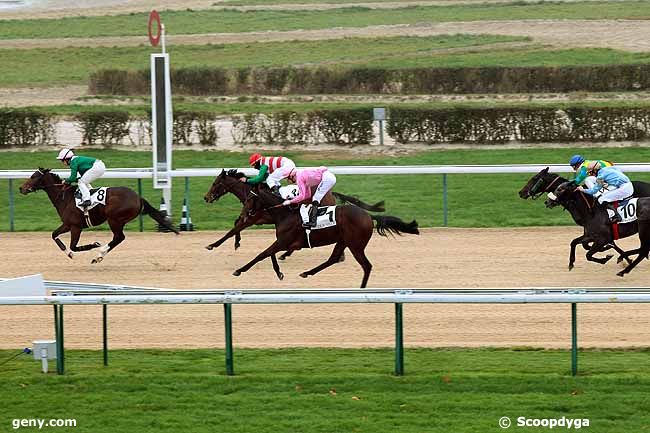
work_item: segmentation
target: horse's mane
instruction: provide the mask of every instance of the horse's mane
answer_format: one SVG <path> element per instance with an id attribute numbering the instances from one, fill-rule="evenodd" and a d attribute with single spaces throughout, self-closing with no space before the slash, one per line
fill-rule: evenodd
<path id="1" fill-rule="evenodd" d="M 50 168 L 43 168 L 39 167 L 38 171 L 39 171 L 44 175 L 48 174 L 48 173 L 55 179 L 56 183 L 61 183 L 62 181 L 61 179 L 56 173 L 52 172 Z"/>
<path id="2" fill-rule="evenodd" d="M 245 177 L 245 174 L 241 172 L 240 172 L 236 169 L 230 169 L 225 172 L 226 176 L 231 177 L 238 178 Z"/>

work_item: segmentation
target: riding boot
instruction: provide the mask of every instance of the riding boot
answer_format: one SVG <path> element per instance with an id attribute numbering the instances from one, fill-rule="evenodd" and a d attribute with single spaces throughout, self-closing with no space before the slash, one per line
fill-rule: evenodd
<path id="1" fill-rule="evenodd" d="M 615 213 L 614 214 L 610 219 L 610 223 L 614 224 L 615 223 L 620 223 L 622 220 L 619 214 L 613 204 L 614 203 L 608 202 L 604 202 L 605 206 L 607 210 L 611 210 Z"/>
<path id="2" fill-rule="evenodd" d="M 317 215 L 319 203 L 318 201 L 313 201 L 309 212 L 309 226 L 313 228 L 314 227 L 316 227 L 317 223 Z"/>
<path id="3" fill-rule="evenodd" d="M 280 197 L 280 186 L 276 185 L 275 185 L 271 188 L 271 192 L 277 196 Z"/>

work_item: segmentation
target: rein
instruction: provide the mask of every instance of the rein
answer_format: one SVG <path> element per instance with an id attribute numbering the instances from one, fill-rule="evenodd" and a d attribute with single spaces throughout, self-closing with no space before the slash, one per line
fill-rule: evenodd
<path id="1" fill-rule="evenodd" d="M 556 178 L 543 190 L 538 193 L 534 193 L 530 195 L 533 200 L 537 199 L 545 193 L 549 192 L 550 191 L 552 186 L 561 178 L 559 175 L 556 175 Z M 543 179 L 539 179 L 533 187 L 532 189 L 535 189 L 542 180 Z"/>

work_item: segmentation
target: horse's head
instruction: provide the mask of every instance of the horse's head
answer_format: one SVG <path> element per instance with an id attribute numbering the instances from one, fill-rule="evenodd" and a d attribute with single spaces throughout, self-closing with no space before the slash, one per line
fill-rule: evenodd
<path id="1" fill-rule="evenodd" d="M 558 175 L 553 173 L 549 173 L 549 166 L 539 172 L 531 178 L 529 180 L 526 184 L 519 192 L 520 198 L 524 199 L 531 198 L 534 200 L 540 197 L 544 192 L 548 192 L 552 187 L 556 186 L 563 179 Z"/>
<path id="2" fill-rule="evenodd" d="M 217 200 L 224 195 L 230 192 L 234 192 L 232 187 L 240 183 L 239 179 L 245 175 L 233 169 L 227 171 L 223 170 L 215 179 L 209 191 L 205 194 L 204 199 L 207 203 L 211 203 Z"/>
<path id="3" fill-rule="evenodd" d="M 25 195 L 30 193 L 36 191 L 43 189 L 56 183 L 60 182 L 60 178 L 56 175 L 48 168 L 40 168 L 35 172 L 33 173 L 31 177 L 20 186 L 19 190 L 21 194 Z"/>
<path id="4" fill-rule="evenodd" d="M 252 216 L 259 212 L 261 212 L 271 208 L 279 207 L 283 200 L 271 192 L 269 188 L 264 184 L 262 184 L 252 188 L 244 202 L 244 210 L 246 217 Z"/>
<path id="5" fill-rule="evenodd" d="M 544 205 L 548 208 L 552 208 L 561 205 L 565 206 L 572 198 L 577 186 L 574 182 L 568 181 L 560 184 L 554 191 L 549 193 Z"/>

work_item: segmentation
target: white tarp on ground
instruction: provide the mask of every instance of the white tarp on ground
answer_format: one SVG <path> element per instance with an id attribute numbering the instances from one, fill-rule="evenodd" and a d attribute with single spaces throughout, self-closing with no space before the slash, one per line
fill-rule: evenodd
<path id="1" fill-rule="evenodd" d="M 42 274 L 34 275 L 0 281 L 0 297 L 33 296 L 46 296 L 46 290 Z"/>

